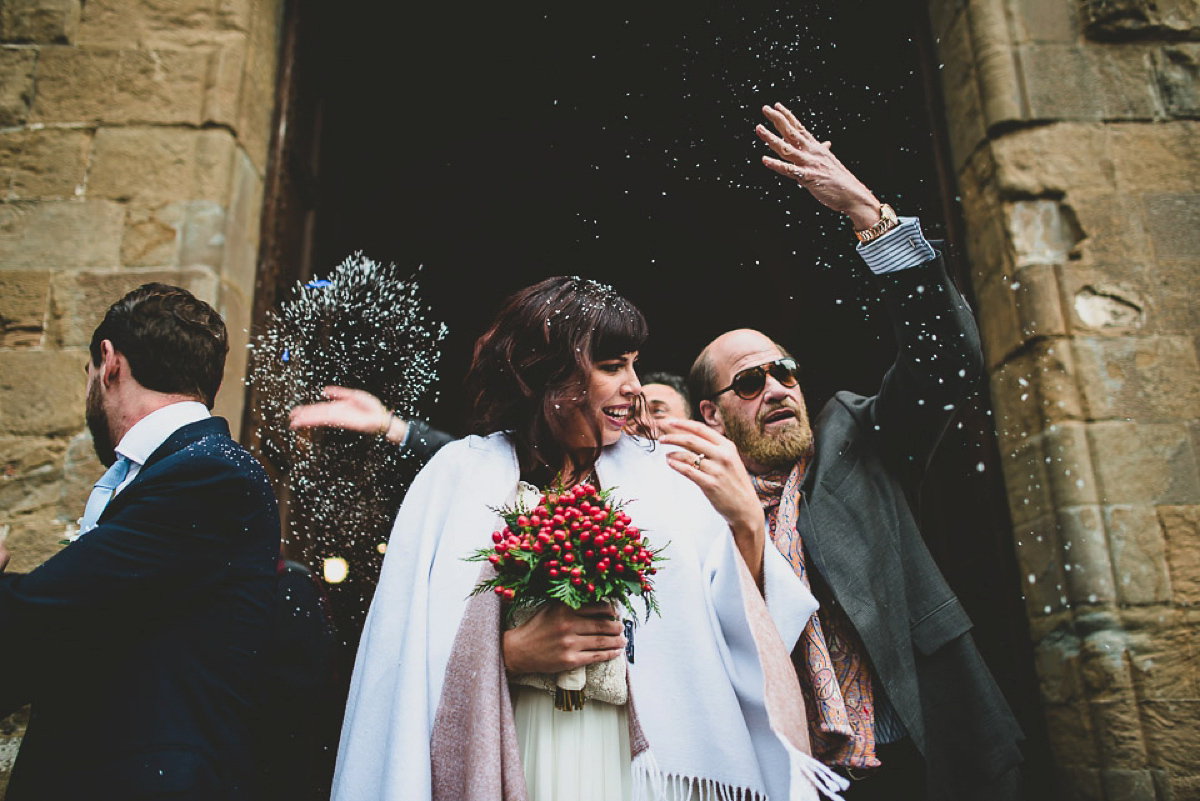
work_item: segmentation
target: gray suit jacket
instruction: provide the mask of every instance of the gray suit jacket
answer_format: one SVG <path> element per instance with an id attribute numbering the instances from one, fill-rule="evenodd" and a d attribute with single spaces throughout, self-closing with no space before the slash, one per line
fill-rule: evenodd
<path id="1" fill-rule="evenodd" d="M 815 457 L 805 477 L 798 527 L 813 565 L 860 634 L 881 684 L 925 760 L 929 779 L 928 799 L 995 798 L 994 788 L 983 790 L 1020 763 L 1020 729 L 970 637 L 971 621 L 933 561 L 920 533 L 910 505 L 937 441 L 982 368 L 978 335 L 970 311 L 949 280 L 940 257 L 922 266 L 878 278 L 895 327 L 900 352 L 874 398 L 838 392 L 814 421 Z"/>

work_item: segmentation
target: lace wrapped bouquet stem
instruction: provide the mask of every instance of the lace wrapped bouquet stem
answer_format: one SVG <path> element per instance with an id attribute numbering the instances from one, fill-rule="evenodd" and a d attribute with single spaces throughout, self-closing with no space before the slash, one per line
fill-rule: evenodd
<path id="1" fill-rule="evenodd" d="M 472 594 L 493 591 L 507 602 L 508 623 L 523 622 L 546 602 L 559 601 L 574 609 L 593 602 L 606 602 L 631 612 L 631 597 L 641 595 L 647 617 L 651 611 L 658 613 L 652 578 L 657 572 L 662 548 L 654 549 L 618 504 L 610 499 L 611 490 L 601 491 L 587 482 L 569 488 L 551 487 L 532 508 L 525 508 L 519 500 L 513 508 L 496 509 L 506 526 L 492 534 L 492 547 L 477 550 L 469 560 L 491 562 L 496 574 L 481 581 Z M 559 674 L 556 680 L 556 707 L 563 710 L 580 709 L 584 704 L 584 667 Z"/>

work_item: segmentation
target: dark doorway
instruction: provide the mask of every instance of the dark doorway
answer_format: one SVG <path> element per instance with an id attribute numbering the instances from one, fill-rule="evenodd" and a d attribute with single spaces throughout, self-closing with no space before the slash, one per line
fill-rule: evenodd
<path id="1" fill-rule="evenodd" d="M 435 426 L 463 434 L 466 408 L 460 389 L 474 342 L 506 294 L 549 275 L 576 274 L 609 282 L 643 309 L 653 331 L 641 367 L 683 373 L 701 346 L 723 330 L 746 325 L 762 329 L 799 355 L 811 409 L 842 388 L 872 395 L 894 352 L 890 329 L 847 223 L 759 165 L 765 149 L 753 134 L 763 103 L 786 102 L 879 196 L 903 213 L 920 216 L 929 236 L 947 239 L 953 261 L 958 229 L 953 186 L 945 178 L 937 78 L 924 3 L 868 0 L 816 0 L 783 4 L 698 0 L 688 4 L 405 4 L 402 12 L 374 2 L 293 2 L 288 15 L 302 17 L 293 50 L 300 89 L 281 87 L 295 131 L 276 142 L 273 185 L 285 188 L 275 206 L 288 208 L 264 234 L 264 254 L 301 251 L 288 265 L 267 270 L 261 297 L 277 298 L 294 280 L 324 273 L 354 251 L 419 272 L 423 296 L 448 327 L 438 392 L 424 410 Z M 1048 758 L 1003 490 L 986 398 L 964 411 L 939 452 L 923 501 L 930 545 L 977 623 L 976 637 L 1031 739 L 1030 785 L 1047 787 Z"/>

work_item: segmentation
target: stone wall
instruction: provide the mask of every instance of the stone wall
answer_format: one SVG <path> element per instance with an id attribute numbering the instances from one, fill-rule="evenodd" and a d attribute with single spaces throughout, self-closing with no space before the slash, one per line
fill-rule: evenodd
<path id="1" fill-rule="evenodd" d="M 110 303 L 147 280 L 183 285 L 213 304 L 227 319 L 232 348 L 217 408 L 238 432 L 242 408 L 247 336 L 253 299 L 264 177 L 273 116 L 282 0 L 0 0 L 0 537 L 7 536 L 15 570 L 27 569 L 48 558 L 81 512 L 90 487 L 101 471 L 83 426 L 84 367 L 90 334 Z M 22 728 L 16 716 L 0 723 L 0 797 Z"/>
<path id="2" fill-rule="evenodd" d="M 1200 4 L 1191 0 L 930 0 L 955 171 L 962 200 L 1018 557 L 1037 651 L 1037 667 L 1060 787 L 1049 797 L 1089 799 L 1200 799 L 1200 535 L 1200 364 Z"/>

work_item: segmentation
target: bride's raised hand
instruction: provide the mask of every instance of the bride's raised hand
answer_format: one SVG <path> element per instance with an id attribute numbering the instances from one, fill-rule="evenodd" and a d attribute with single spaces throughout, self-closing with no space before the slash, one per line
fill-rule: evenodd
<path id="1" fill-rule="evenodd" d="M 506 669 L 513 674 L 534 673 L 555 674 L 581 666 L 611 660 L 620 654 L 626 643 L 621 622 L 607 603 L 586 604 L 576 611 L 558 601 L 545 605 L 527 622 L 504 633 L 502 647 Z"/>

